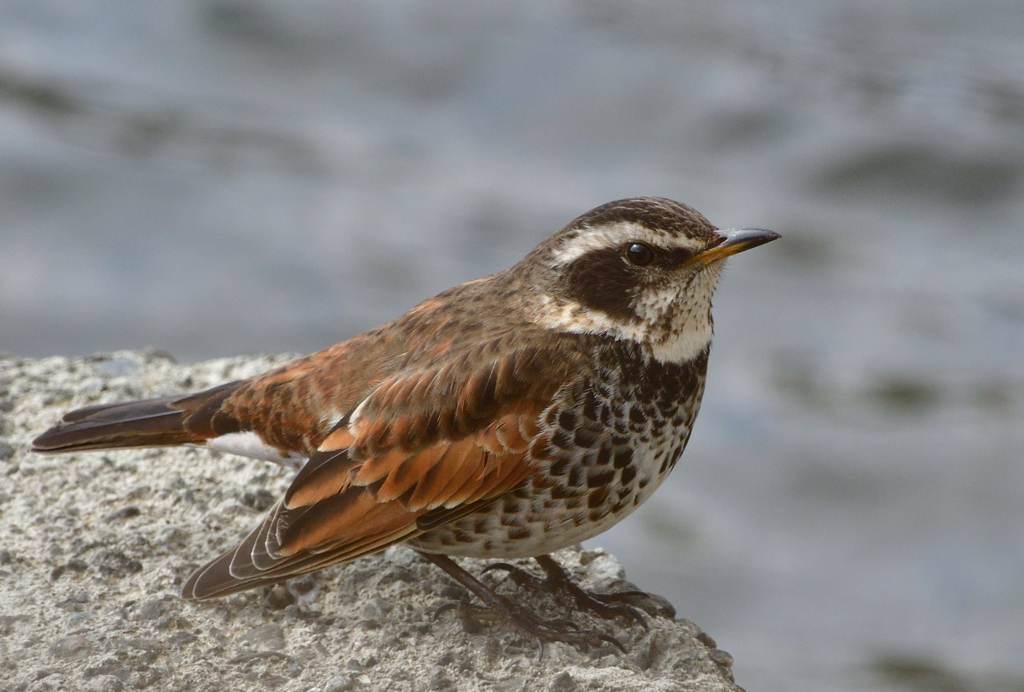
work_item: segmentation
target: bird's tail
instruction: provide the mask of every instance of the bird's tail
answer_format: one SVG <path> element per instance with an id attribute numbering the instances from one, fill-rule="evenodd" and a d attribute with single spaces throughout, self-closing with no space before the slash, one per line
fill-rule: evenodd
<path id="1" fill-rule="evenodd" d="M 234 382 L 193 395 L 165 397 L 131 402 L 93 406 L 74 410 L 64 415 L 57 424 L 32 441 L 32 450 L 36 452 L 53 453 L 88 450 L 139 447 L 170 446 L 191 443 L 200 443 L 217 434 L 211 424 L 213 415 L 218 412 L 225 398 L 233 392 L 239 383 Z"/>

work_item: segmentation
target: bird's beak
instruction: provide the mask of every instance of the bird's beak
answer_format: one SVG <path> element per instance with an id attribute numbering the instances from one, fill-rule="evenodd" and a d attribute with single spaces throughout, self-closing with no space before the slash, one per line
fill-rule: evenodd
<path id="1" fill-rule="evenodd" d="M 781 235 L 771 230 L 747 228 L 743 229 L 737 229 L 717 230 L 721 242 L 716 245 L 696 255 L 693 259 L 702 263 L 707 264 L 724 259 L 729 256 L 778 239 Z"/>

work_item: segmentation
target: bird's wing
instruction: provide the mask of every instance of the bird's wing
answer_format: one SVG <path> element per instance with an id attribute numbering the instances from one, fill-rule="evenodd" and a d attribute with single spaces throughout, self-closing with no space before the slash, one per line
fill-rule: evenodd
<path id="1" fill-rule="evenodd" d="M 482 347 L 438 366 L 392 376 L 384 380 L 337 424 L 296 477 L 284 497 L 238 547 L 213 560 L 190 577 L 183 589 L 184 598 L 209 598 L 272 583 L 331 564 L 374 552 L 422 533 L 416 519 L 439 509 L 453 511 L 493 499 L 517 486 L 532 470 L 531 446 L 543 441 L 538 421 L 567 377 L 570 357 L 529 347 L 491 358 L 480 358 L 495 351 Z"/>

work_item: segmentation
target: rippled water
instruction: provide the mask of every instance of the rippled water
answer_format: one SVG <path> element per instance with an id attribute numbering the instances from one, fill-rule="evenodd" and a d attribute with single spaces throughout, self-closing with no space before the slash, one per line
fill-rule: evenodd
<path id="1" fill-rule="evenodd" d="M 735 655 L 737 680 L 750 690 L 1023 689 L 1024 674 L 1024 3 L 1007 0 L 883 3 L 799 0 L 748 2 L 430 2 L 4 1 L 0 1 L 0 348 L 23 355 L 80 354 L 157 344 L 185 361 L 238 353 L 315 350 L 394 316 L 436 290 L 510 265 L 555 228 L 597 203 L 634 194 L 664 195 L 691 203 L 721 226 L 764 226 L 783 232 L 783 240 L 733 260 L 716 300 L 717 338 L 703 411 L 684 461 L 647 507 L 598 541 L 618 553 L 637 584 L 664 593 Z"/>

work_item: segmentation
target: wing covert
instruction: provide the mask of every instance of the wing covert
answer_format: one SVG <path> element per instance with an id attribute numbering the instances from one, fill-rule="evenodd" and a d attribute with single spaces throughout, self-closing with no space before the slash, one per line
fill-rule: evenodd
<path id="1" fill-rule="evenodd" d="M 439 514 L 485 503 L 516 487 L 533 471 L 528 447 L 539 431 L 539 420 L 566 378 L 565 362 L 554 368 L 537 349 L 529 349 L 477 364 L 470 358 L 456 359 L 443 366 L 387 378 L 329 433 L 294 480 L 283 499 L 237 548 L 212 561 L 189 580 L 183 594 L 189 598 L 206 598 L 274 582 L 336 562 L 378 551 L 423 532 L 416 520 L 429 513 Z"/>

